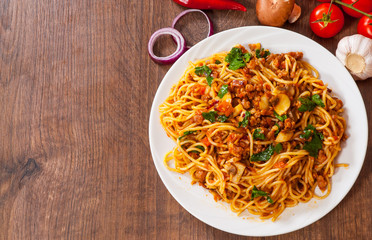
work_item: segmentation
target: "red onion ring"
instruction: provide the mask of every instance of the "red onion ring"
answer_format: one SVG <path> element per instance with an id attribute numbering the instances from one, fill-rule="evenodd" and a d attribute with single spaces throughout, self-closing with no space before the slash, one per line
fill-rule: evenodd
<path id="1" fill-rule="evenodd" d="M 175 28 L 175 26 L 179 19 L 183 17 L 185 15 L 191 12 L 197 12 L 202 13 L 205 17 L 208 23 L 209 28 L 207 37 L 208 37 L 214 34 L 213 29 L 213 25 L 210 19 L 206 13 L 198 9 L 188 9 L 182 12 L 173 20 L 172 24 L 172 28 L 176 29 Z M 191 46 L 186 46 L 187 49 L 191 48 L 189 47 Z"/>
<path id="2" fill-rule="evenodd" d="M 170 64 L 175 62 L 186 50 L 186 42 L 184 38 L 181 33 L 177 30 L 173 28 L 167 27 L 169 28 L 164 28 L 160 29 L 153 33 L 148 43 L 148 51 L 150 56 L 152 60 L 160 64 Z M 164 57 L 160 57 L 155 55 L 153 51 L 153 47 L 156 41 L 161 35 L 171 35 L 175 41 L 177 45 L 177 49 L 171 55 Z"/>

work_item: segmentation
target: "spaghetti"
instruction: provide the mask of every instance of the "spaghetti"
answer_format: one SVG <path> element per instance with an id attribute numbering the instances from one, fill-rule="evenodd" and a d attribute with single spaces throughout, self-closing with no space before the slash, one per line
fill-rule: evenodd
<path id="1" fill-rule="evenodd" d="M 246 210 L 265 219 L 276 220 L 286 207 L 292 207 L 301 202 L 307 202 L 314 197 L 320 199 L 329 196 L 331 189 L 330 179 L 334 173 L 335 167 L 347 165 L 335 164 L 335 159 L 341 148 L 341 142 L 347 138 L 345 134 L 346 122 L 342 116 L 343 104 L 341 100 L 331 95 L 331 90 L 320 80 L 317 70 L 308 63 L 302 60 L 303 55 L 300 51 L 281 54 L 274 54 L 262 48 L 260 44 L 250 44 L 248 50 L 240 45 L 233 47 L 230 52 L 218 53 L 190 64 L 181 78 L 171 91 L 165 102 L 159 106 L 161 123 L 169 136 L 176 142 L 176 147 L 165 156 L 164 162 L 168 169 L 182 174 L 187 172 L 191 175 L 192 183 L 198 183 L 212 193 L 216 200 L 222 200 L 230 204 L 231 210 L 239 214 Z M 316 187 L 326 193 L 321 196 L 315 193 Z"/>

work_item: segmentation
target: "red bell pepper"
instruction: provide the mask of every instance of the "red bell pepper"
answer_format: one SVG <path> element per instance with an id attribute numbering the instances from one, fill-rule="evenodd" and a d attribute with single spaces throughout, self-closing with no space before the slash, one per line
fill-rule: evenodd
<path id="1" fill-rule="evenodd" d="M 225 10 L 229 9 L 231 10 L 235 10 L 246 11 L 246 9 L 243 5 L 232 0 L 172 0 L 175 2 L 185 7 L 197 9 L 210 9 Z"/>

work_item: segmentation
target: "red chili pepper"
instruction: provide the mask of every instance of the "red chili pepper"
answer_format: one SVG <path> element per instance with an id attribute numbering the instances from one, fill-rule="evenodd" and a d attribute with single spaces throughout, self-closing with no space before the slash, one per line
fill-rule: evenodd
<path id="1" fill-rule="evenodd" d="M 233 10 L 246 11 L 246 9 L 243 5 L 232 0 L 172 0 L 175 2 L 185 7 L 197 9 L 212 9 L 223 10 L 228 9 Z"/>

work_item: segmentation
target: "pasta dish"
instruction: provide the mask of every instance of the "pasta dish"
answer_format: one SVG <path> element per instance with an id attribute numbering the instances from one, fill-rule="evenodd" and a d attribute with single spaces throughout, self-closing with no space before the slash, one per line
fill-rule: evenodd
<path id="1" fill-rule="evenodd" d="M 229 203 L 232 211 L 239 214 L 246 210 L 252 214 L 275 221 L 285 208 L 294 206 L 301 202 L 307 202 L 313 198 L 326 198 L 331 192 L 331 178 L 336 168 L 347 164 L 336 164 L 335 159 L 341 149 L 341 143 L 348 138 L 345 134 L 346 122 L 342 115 L 344 102 L 332 95 L 332 90 L 320 80 L 317 70 L 304 60 L 302 52 L 294 52 L 275 54 L 266 49 L 261 48 L 261 44 L 249 44 L 246 48 L 240 45 L 234 47 L 228 52 L 221 52 L 189 64 L 182 77 L 172 88 L 166 100 L 159 108 L 161 122 L 168 136 L 175 141 L 176 147 L 165 156 L 164 163 L 168 169 L 182 174 L 188 172 L 192 179 L 192 184 L 197 183 L 211 192 L 216 201 L 220 200 Z M 320 189 L 324 194 L 316 194 L 316 188 Z"/>

